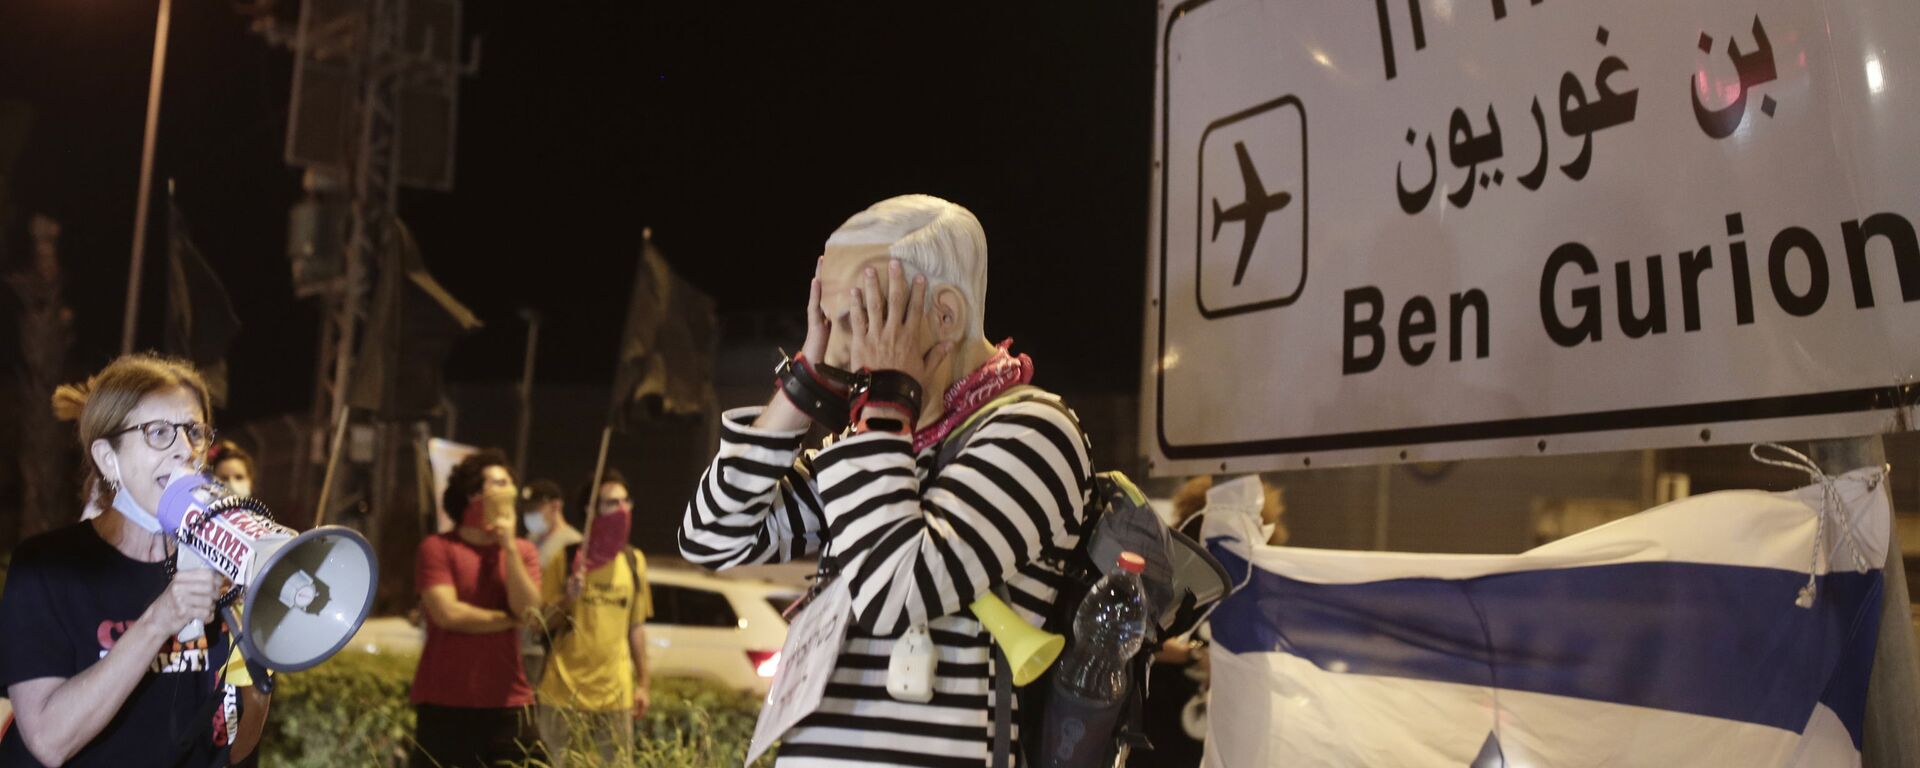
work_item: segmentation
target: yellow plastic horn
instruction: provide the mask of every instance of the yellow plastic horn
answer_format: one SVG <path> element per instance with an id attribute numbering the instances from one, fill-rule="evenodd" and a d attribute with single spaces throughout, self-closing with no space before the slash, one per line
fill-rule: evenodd
<path id="1" fill-rule="evenodd" d="M 970 609 L 989 631 L 1000 646 L 1008 660 L 1013 673 L 1012 682 L 1017 686 L 1023 686 L 1037 679 L 1056 659 L 1064 649 L 1066 638 L 1062 635 L 1046 632 L 1025 621 L 994 594 L 986 592 L 972 603 Z"/>

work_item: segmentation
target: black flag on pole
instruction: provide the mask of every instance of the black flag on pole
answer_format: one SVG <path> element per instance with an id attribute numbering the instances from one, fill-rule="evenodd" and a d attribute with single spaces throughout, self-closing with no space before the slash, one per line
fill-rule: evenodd
<path id="1" fill-rule="evenodd" d="M 637 267 L 616 369 L 609 419 L 611 427 L 624 431 L 632 420 L 667 416 L 692 416 L 713 412 L 716 401 L 712 380 L 716 324 L 714 300 L 674 272 L 648 236 L 644 241 L 642 260 Z"/>
<path id="2" fill-rule="evenodd" d="M 373 412 L 383 418 L 403 421 L 425 419 L 439 412 L 443 391 L 445 362 L 457 338 L 482 326 L 477 317 L 449 293 L 426 271 L 416 243 L 408 229 L 397 221 L 380 266 L 380 278 L 362 348 L 354 365 L 348 401 L 352 407 Z"/>
<path id="3" fill-rule="evenodd" d="M 169 188 L 169 261 L 167 287 L 167 306 L 164 348 L 168 354 L 190 360 L 207 381 L 210 397 L 215 404 L 224 405 L 227 399 L 228 381 L 225 358 L 232 340 L 239 332 L 240 322 L 222 282 L 193 243 L 183 212 L 174 200 Z"/>

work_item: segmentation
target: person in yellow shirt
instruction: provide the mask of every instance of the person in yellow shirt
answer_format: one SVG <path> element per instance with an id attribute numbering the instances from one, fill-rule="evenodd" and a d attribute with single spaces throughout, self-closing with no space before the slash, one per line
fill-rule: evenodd
<path id="1" fill-rule="evenodd" d="M 608 469 L 599 488 L 598 501 L 586 540 L 556 553 L 542 566 L 547 625 L 552 635 L 546 669 L 538 689 L 538 725 L 553 766 L 565 768 L 571 759 L 597 755 L 601 764 L 612 764 L 616 757 L 632 749 L 634 720 L 644 715 L 650 701 L 643 621 L 651 614 L 651 598 L 646 582 L 644 557 L 628 543 L 632 505 L 626 482 L 617 472 Z M 586 508 L 591 488 L 582 489 L 577 504 Z M 584 575 L 576 575 L 576 560 L 583 561 Z"/>

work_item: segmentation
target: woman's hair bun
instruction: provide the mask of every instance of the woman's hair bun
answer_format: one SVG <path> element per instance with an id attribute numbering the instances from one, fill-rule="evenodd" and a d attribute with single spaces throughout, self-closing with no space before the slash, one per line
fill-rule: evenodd
<path id="1" fill-rule="evenodd" d="M 55 391 L 52 397 L 52 410 L 56 419 L 62 421 L 77 421 L 85 409 L 92 386 L 91 380 L 82 383 L 61 385 Z"/>

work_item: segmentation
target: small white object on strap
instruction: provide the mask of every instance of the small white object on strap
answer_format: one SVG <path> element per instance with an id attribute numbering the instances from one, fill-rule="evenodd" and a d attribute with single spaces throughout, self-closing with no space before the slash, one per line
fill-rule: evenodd
<path id="1" fill-rule="evenodd" d="M 1216 484 L 1206 492 L 1207 506 L 1177 524 L 1182 528 L 1193 522 L 1207 517 L 1209 513 L 1220 512 L 1223 516 L 1235 515 L 1244 520 L 1258 521 L 1264 502 L 1264 486 L 1258 475 L 1245 475 L 1230 481 Z M 1256 567 L 1253 561 L 1252 551 L 1266 544 L 1269 536 L 1246 542 L 1249 552 L 1245 576 L 1237 583 L 1230 586 L 1225 596 L 1213 602 L 1193 624 L 1198 627 L 1206 624 L 1212 613 L 1228 598 L 1251 582 Z M 1243 526 L 1242 533 L 1250 533 Z"/>
<path id="2" fill-rule="evenodd" d="M 1750 455 L 1756 462 L 1804 472 L 1823 489 L 1822 508 L 1816 511 L 1816 533 L 1807 584 L 1800 589 L 1794 604 L 1802 608 L 1812 608 L 1817 596 L 1817 577 L 1823 553 L 1834 553 L 1835 549 L 1827 543 L 1831 532 L 1830 517 L 1844 514 L 1844 504 L 1832 477 L 1827 474 L 1808 456 L 1785 446 L 1772 443 L 1760 443 L 1750 446 Z M 1841 527 L 1844 540 L 1853 557 L 1855 571 L 1863 573 L 1868 569 L 1863 542 L 1851 520 Z M 1789 457 L 1785 459 L 1768 458 L 1762 455 L 1763 448 Z"/>

